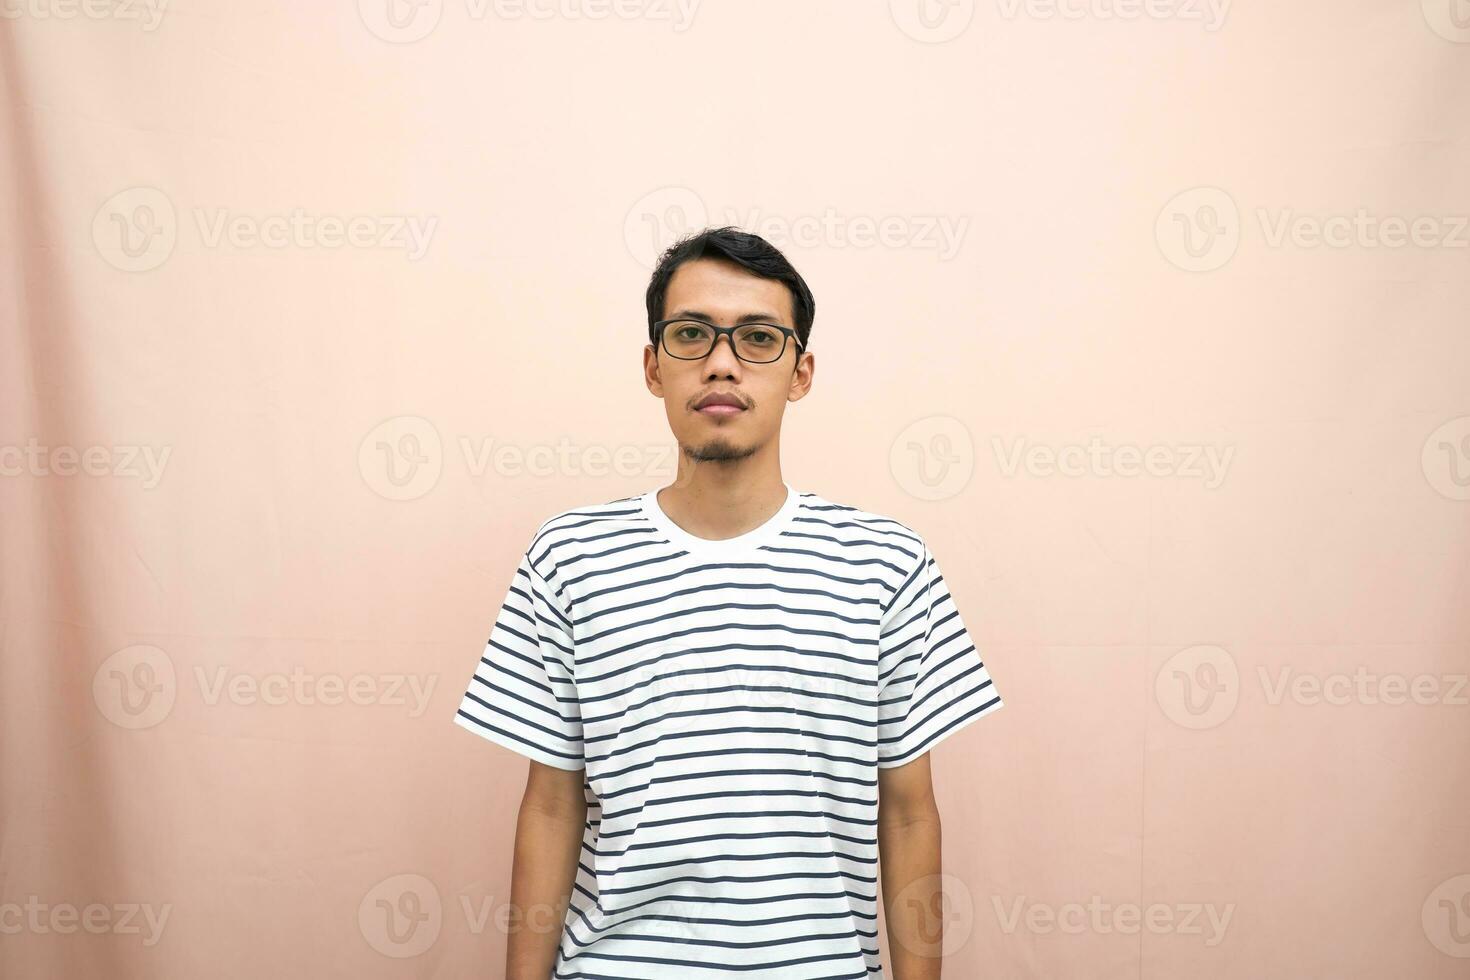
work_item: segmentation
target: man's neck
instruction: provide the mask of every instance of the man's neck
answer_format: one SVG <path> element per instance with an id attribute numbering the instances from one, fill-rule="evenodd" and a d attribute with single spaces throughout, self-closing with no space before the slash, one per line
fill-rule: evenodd
<path id="1" fill-rule="evenodd" d="M 759 527 L 777 513 L 787 499 L 787 487 L 778 468 L 759 475 L 722 473 L 706 464 L 687 475 L 683 474 L 672 484 L 657 491 L 657 504 L 675 524 L 693 536 L 714 540 L 733 538 Z"/>

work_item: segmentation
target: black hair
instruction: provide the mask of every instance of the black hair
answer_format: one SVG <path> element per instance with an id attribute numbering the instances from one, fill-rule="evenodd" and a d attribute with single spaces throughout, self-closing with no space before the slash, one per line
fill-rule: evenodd
<path id="1" fill-rule="evenodd" d="M 815 300 L 805 281 L 780 251 L 759 235 L 742 231 L 732 225 L 718 228 L 708 228 L 679 239 L 663 253 L 652 275 L 646 295 L 650 342 L 656 349 L 659 343 L 653 325 L 664 316 L 664 306 L 669 283 L 678 267 L 688 261 L 701 258 L 717 258 L 729 261 L 760 277 L 780 281 L 788 287 L 792 297 L 793 327 L 802 350 L 807 348 L 815 314 Z"/>

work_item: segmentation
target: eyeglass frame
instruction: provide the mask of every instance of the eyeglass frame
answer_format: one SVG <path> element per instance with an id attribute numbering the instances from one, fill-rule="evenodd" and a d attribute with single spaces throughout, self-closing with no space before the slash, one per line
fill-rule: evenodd
<path id="1" fill-rule="evenodd" d="M 721 336 L 728 336 L 731 352 L 740 360 L 754 364 L 769 364 L 778 362 L 783 358 L 787 343 L 791 340 L 795 340 L 798 360 L 805 346 L 797 335 L 795 329 L 777 324 L 758 321 L 723 327 L 695 317 L 683 316 L 656 321 L 652 324 L 658 347 L 675 359 L 690 361 L 701 360 L 709 356 L 715 349 Z M 668 350 L 664 334 L 666 325 L 678 322 L 700 323 L 716 332 L 708 352 L 697 358 L 681 357 Z M 740 355 L 736 346 L 734 334 L 735 330 L 753 326 L 761 326 L 779 331 L 783 336 L 783 347 L 777 357 L 767 361 L 753 361 Z"/>

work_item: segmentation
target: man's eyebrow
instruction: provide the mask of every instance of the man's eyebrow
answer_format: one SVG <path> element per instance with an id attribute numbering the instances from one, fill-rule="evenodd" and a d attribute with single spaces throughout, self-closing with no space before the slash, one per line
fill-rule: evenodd
<path id="1" fill-rule="evenodd" d="M 748 313 L 742 315 L 735 321 L 735 325 L 740 325 L 748 323 L 763 323 L 780 324 L 781 320 L 772 313 Z M 669 319 L 697 319 L 712 323 L 716 322 L 712 316 L 702 311 L 690 309 L 681 309 L 672 314 Z"/>

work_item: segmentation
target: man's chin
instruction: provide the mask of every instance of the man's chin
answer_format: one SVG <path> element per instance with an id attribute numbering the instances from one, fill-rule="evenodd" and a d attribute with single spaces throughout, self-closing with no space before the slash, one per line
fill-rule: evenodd
<path id="1" fill-rule="evenodd" d="M 753 447 L 742 446 L 725 439 L 715 439 L 702 441 L 684 447 L 684 454 L 693 460 L 705 462 L 719 462 L 739 460 L 745 458 L 753 453 Z"/>

